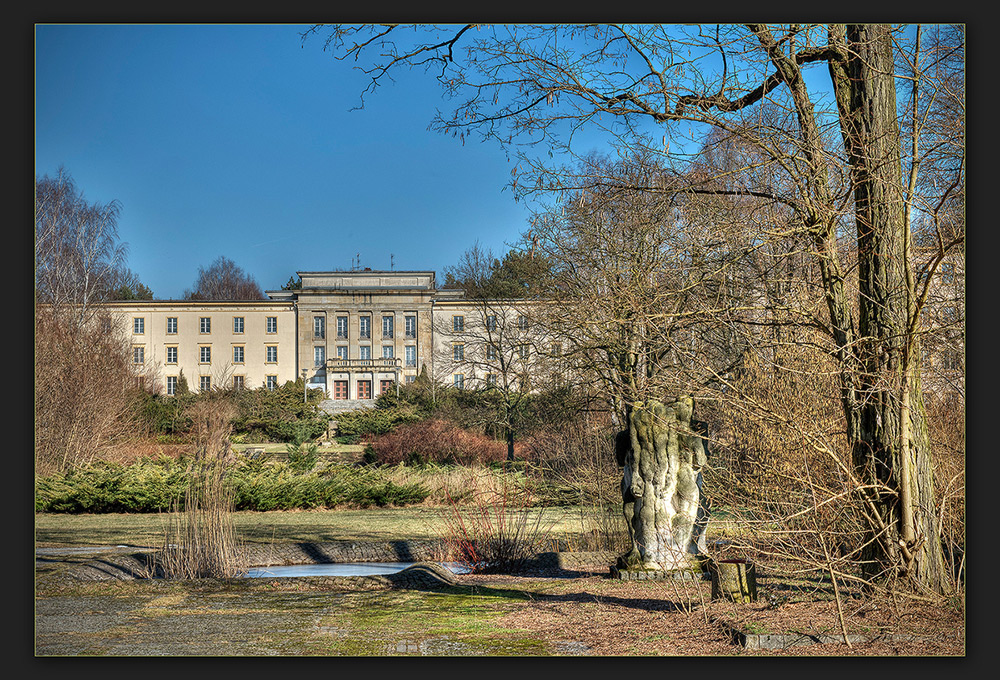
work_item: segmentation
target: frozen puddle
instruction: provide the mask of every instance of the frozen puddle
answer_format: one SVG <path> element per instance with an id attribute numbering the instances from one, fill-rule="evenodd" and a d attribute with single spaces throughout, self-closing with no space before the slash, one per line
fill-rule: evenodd
<path id="1" fill-rule="evenodd" d="M 396 573 L 414 564 L 413 562 L 358 562 L 354 563 L 328 563 L 259 567 L 250 569 L 245 577 L 252 578 L 323 576 L 336 576 L 341 577 L 386 575 Z M 440 563 L 455 574 L 468 573 L 468 569 L 457 563 Z"/>

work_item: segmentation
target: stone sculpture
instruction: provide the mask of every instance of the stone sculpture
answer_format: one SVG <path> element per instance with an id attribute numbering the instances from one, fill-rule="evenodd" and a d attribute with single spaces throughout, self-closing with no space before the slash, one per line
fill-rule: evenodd
<path id="1" fill-rule="evenodd" d="M 629 417 L 628 430 L 619 434 L 616 440 L 616 456 L 623 471 L 622 483 L 623 511 L 632 543 L 632 550 L 618 558 L 618 570 L 684 570 L 702 567 L 705 552 L 704 537 L 709 509 L 702 495 L 702 468 L 707 464 L 707 453 L 703 437 L 707 431 L 705 424 L 692 419 L 694 403 L 691 397 L 685 396 L 668 405 L 655 401 L 634 404 Z"/>

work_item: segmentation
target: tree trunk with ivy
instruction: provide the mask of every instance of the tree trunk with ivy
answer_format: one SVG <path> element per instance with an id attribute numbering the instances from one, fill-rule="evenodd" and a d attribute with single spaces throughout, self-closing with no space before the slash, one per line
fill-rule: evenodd
<path id="1" fill-rule="evenodd" d="M 633 545 L 629 552 L 618 559 L 619 569 L 678 570 L 700 566 L 707 515 L 704 511 L 701 493 L 701 469 L 707 462 L 702 436 L 692 427 L 693 401 L 692 397 L 683 397 L 670 404 L 651 401 L 632 405 L 628 419 L 628 438 L 619 436 L 619 460 L 623 468 L 623 508 Z"/>

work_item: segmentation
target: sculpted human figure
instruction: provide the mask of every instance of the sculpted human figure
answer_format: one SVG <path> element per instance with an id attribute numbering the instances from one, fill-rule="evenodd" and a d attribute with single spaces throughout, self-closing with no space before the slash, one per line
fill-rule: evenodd
<path id="1" fill-rule="evenodd" d="M 623 431 L 616 440 L 616 456 L 623 469 L 622 488 L 624 516 L 629 527 L 632 549 L 618 560 L 619 568 L 670 570 L 690 568 L 699 564 L 698 557 L 704 554 L 704 535 L 708 512 L 701 495 L 702 477 L 701 470 L 708 460 L 703 438 L 706 429 L 703 423 L 692 421 L 694 403 L 692 397 L 684 396 L 667 405 L 656 401 L 635 404 L 630 415 L 627 433 Z"/>

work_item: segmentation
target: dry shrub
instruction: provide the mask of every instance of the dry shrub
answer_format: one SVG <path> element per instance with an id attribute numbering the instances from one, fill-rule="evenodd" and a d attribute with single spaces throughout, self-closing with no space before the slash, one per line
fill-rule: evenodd
<path id="1" fill-rule="evenodd" d="M 529 558 L 537 553 L 547 544 L 553 520 L 544 521 L 542 512 L 531 512 L 531 496 L 514 475 L 498 474 L 499 487 L 491 490 L 474 494 L 469 503 L 451 502 L 445 513 L 445 541 L 451 559 L 462 563 L 475 572 L 490 573 L 510 573 L 519 571 Z"/>
<path id="2" fill-rule="evenodd" d="M 228 399 L 218 394 L 212 398 L 197 401 L 188 412 L 194 424 L 195 455 L 189 467 L 189 484 L 183 500 L 183 513 L 180 500 L 175 508 L 174 520 L 166 533 L 160 564 L 165 576 L 169 578 L 232 577 L 245 572 L 241 547 L 236 535 L 232 519 L 234 493 L 226 473 L 235 461 L 228 437 L 231 431 L 231 422 L 237 411 Z"/>
<path id="3" fill-rule="evenodd" d="M 956 393 L 944 394 L 927 393 L 924 398 L 928 421 L 928 428 L 934 452 L 934 485 L 940 507 L 941 532 L 952 573 L 959 579 L 964 571 L 964 561 L 966 513 L 965 472 L 965 402 L 961 395 Z"/>
<path id="4" fill-rule="evenodd" d="M 131 440 L 137 430 L 137 414 L 132 393 L 135 387 L 129 344 L 122 333 L 108 331 L 99 317 L 82 322 L 67 309 L 47 307 L 36 311 L 35 344 L 35 440 L 36 472 L 45 475 L 92 463 L 117 444 Z"/>
<path id="5" fill-rule="evenodd" d="M 484 496 L 497 496 L 502 486 L 503 471 L 480 465 L 449 465 L 429 464 L 418 466 L 399 465 L 387 466 L 383 469 L 386 479 L 394 484 L 402 486 L 413 484 L 418 484 L 428 491 L 428 495 L 422 504 L 432 506 L 448 505 L 454 503 L 461 504 L 471 502 L 473 498 Z"/>
<path id="6" fill-rule="evenodd" d="M 791 560 L 805 570 L 853 571 L 863 535 L 863 514 L 856 495 L 858 481 L 853 475 L 835 369 L 829 357 L 802 346 L 787 345 L 766 361 L 760 355 L 750 357 L 717 411 L 724 416 L 713 464 L 706 474 L 706 487 L 716 507 L 725 506 L 732 524 L 733 550 L 751 558 L 758 555 Z"/>
<path id="7" fill-rule="evenodd" d="M 449 421 L 437 419 L 401 425 L 389 433 L 377 437 L 370 443 L 374 462 L 386 464 L 411 463 L 452 463 L 465 465 L 498 463 L 506 460 L 507 452 L 506 443 L 498 441 L 484 435 L 466 430 Z"/>
<path id="8" fill-rule="evenodd" d="M 627 527 L 623 513 L 621 486 L 622 472 L 615 461 L 614 448 L 614 426 L 607 413 L 583 413 L 577 419 L 533 433 L 525 443 L 533 475 L 539 478 L 544 486 L 572 499 L 579 505 L 580 529 L 573 546 L 576 550 L 608 550 L 624 553 L 631 548 Z"/>

